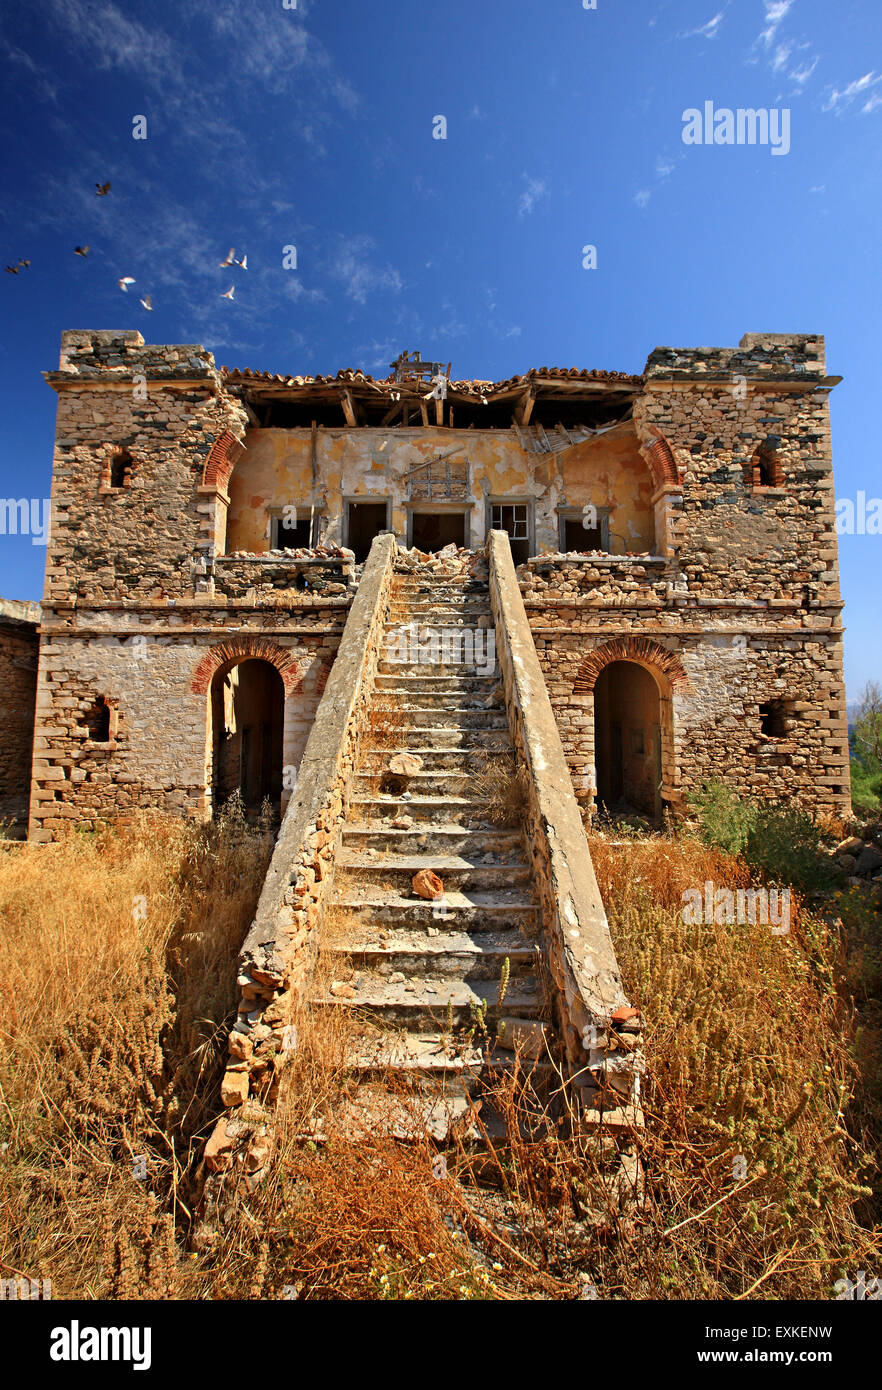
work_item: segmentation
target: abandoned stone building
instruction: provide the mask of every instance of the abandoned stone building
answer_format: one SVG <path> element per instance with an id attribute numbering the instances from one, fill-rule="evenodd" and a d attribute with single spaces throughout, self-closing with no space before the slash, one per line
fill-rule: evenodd
<path id="1" fill-rule="evenodd" d="M 713 776 L 742 792 L 841 814 L 849 809 L 849 775 L 828 395 L 838 378 L 827 375 L 823 337 L 748 333 L 737 348 L 656 348 L 641 374 L 541 367 L 504 381 L 456 380 L 448 366 L 403 353 L 384 380 L 348 369 L 331 376 L 291 376 L 219 367 L 201 345 L 146 345 L 138 331 L 73 331 L 62 334 L 60 363 L 46 378 L 58 397 L 50 540 L 42 608 L 0 613 L 5 689 L 15 716 L 2 724 L 0 814 L 19 814 L 26 787 L 34 657 L 38 647 L 29 836 L 50 841 L 71 820 L 88 826 L 148 807 L 204 818 L 236 789 L 248 806 L 285 803 L 373 540 L 382 531 L 423 552 L 483 547 L 491 530 L 507 532 L 524 603 L 577 797 L 584 806 L 627 807 L 652 818 L 685 810 L 689 796 Z"/>

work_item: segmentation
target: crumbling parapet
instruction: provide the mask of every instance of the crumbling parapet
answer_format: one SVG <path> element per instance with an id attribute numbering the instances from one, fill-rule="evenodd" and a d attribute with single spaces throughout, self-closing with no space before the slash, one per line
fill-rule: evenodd
<path id="1" fill-rule="evenodd" d="M 497 647 L 511 736 L 528 775 L 528 822 L 526 834 L 535 885 L 541 900 L 545 956 L 555 992 L 555 1003 L 567 1060 L 589 1111 L 637 1110 L 642 1055 L 639 1043 L 638 1011 L 632 1007 L 625 994 L 579 808 L 518 585 L 507 534 L 494 530 L 489 537 L 490 591 Z"/>
<path id="2" fill-rule="evenodd" d="M 242 947 L 238 979 L 240 998 L 237 1019 L 230 1034 L 228 1063 L 221 1086 L 221 1099 L 228 1113 L 219 1120 L 204 1152 L 209 1173 L 244 1172 L 249 1186 L 257 1181 L 273 1147 L 271 1109 L 277 1100 L 286 1062 L 296 1046 L 295 1016 L 304 1001 L 317 956 L 320 927 L 346 807 L 349 785 L 381 655 L 396 549 L 393 534 L 381 534 L 374 541 L 301 762 L 296 787 L 285 815 L 251 928 Z"/>

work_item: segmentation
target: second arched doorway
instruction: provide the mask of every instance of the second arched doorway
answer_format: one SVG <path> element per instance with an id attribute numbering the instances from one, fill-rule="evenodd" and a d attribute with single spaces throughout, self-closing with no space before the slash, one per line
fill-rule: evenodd
<path id="1" fill-rule="evenodd" d="M 595 763 L 598 806 L 610 813 L 634 812 L 657 820 L 661 817 L 662 757 L 661 693 L 651 672 L 635 661 L 612 661 L 599 672 L 594 688 Z"/>
<path id="2" fill-rule="evenodd" d="M 278 811 L 281 801 L 283 777 L 283 736 L 285 697 L 284 681 L 272 662 L 257 658 L 246 658 L 222 665 L 215 673 L 211 681 L 213 805 L 216 810 L 238 792 L 247 815 L 256 815 L 266 800 Z"/>

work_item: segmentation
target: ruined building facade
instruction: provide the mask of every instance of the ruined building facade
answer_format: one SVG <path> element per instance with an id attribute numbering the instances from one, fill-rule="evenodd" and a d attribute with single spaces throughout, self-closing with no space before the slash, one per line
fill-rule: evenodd
<path id="1" fill-rule="evenodd" d="M 530 623 L 577 795 L 584 805 L 627 806 L 648 816 L 683 812 L 690 795 L 711 778 L 723 778 L 740 792 L 842 814 L 851 808 L 828 396 L 838 379 L 828 376 L 820 336 L 747 334 L 737 348 L 655 349 L 641 375 L 541 368 L 503 382 L 447 380 L 448 368 L 403 355 L 383 381 L 349 369 L 328 378 L 225 370 L 200 346 L 148 346 L 138 332 L 65 332 L 58 369 L 46 375 L 58 398 L 50 541 L 40 621 L 29 828 L 34 839 L 51 840 L 69 822 L 90 825 L 149 807 L 203 818 L 237 788 L 248 805 L 286 800 L 373 536 L 391 529 L 404 547 L 483 546 L 490 528 L 508 531 Z M 22 638 L 13 619 L 3 629 L 11 644 Z"/>

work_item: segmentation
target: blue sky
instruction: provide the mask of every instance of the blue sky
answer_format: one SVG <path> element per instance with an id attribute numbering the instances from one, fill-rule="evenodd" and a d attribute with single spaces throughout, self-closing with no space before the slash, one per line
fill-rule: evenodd
<path id="1" fill-rule="evenodd" d="M 139 328 L 149 342 L 201 342 L 226 364 L 304 373 L 356 365 L 381 376 L 402 347 L 453 364 L 453 376 L 500 379 L 542 364 L 639 371 L 655 345 L 735 345 L 745 331 L 823 332 L 830 371 L 846 378 L 831 398 L 838 496 L 882 496 L 877 420 L 882 202 L 882 6 L 875 0 L 599 0 L 594 11 L 575 0 L 450 0 L 444 6 L 302 0 L 291 10 L 279 0 L 144 0 L 136 6 L 104 0 L 0 0 L 0 55 L 6 162 L 0 228 L 2 263 L 32 260 L 17 276 L 0 274 L 0 379 L 3 396 L 0 496 L 48 496 L 55 400 L 39 373 L 56 365 L 62 328 Z M 878 621 L 882 535 L 840 537 L 849 697 L 882 672 Z M 682 142 L 683 112 L 710 99 L 719 107 L 788 108 L 792 148 L 782 157 L 765 147 L 689 147 Z M 46 551 L 22 535 L 0 537 L 0 595 L 39 597 Z M 248 271 L 217 267 L 231 245 L 248 257 Z M 597 270 L 581 268 L 585 244 L 597 247 Z M 147 140 L 132 139 L 133 117 L 147 116 Z M 297 247 L 297 270 L 283 269 L 284 246 Z M 447 139 L 433 139 L 433 117 L 446 117 Z M 137 280 L 125 295 L 116 286 L 124 274 Z M 94 185 L 107 179 L 113 190 L 99 199 Z M 220 297 L 235 282 L 234 302 Z"/>

